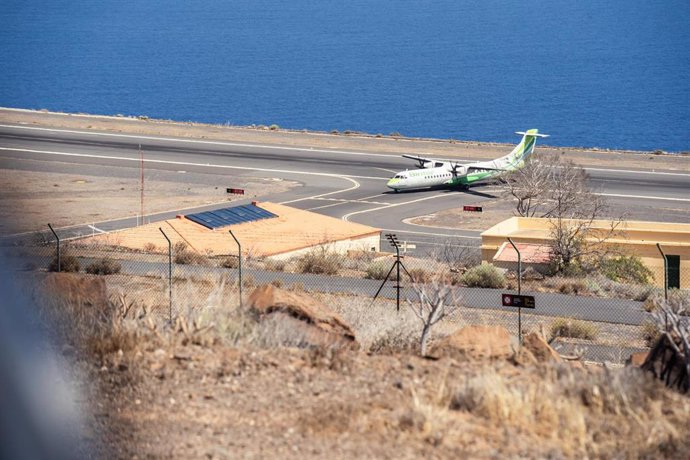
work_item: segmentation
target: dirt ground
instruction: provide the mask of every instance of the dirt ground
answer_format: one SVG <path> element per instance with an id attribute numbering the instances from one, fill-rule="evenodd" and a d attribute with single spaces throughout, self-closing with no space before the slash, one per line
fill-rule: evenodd
<path id="1" fill-rule="evenodd" d="M 151 345 L 133 354 L 116 353 L 106 362 L 89 371 L 101 385 L 98 407 L 90 426 L 97 456 L 124 458 L 605 458 L 688 458 L 689 401 L 634 370 L 576 370 L 552 366 L 522 367 L 503 362 L 459 362 L 451 359 L 427 360 L 410 355 L 369 355 L 359 352 L 338 352 L 290 348 L 252 349 L 193 345 Z"/>

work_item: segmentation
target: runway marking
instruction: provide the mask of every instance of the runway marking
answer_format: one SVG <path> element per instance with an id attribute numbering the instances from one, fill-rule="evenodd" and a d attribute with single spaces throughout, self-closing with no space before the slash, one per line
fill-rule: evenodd
<path id="1" fill-rule="evenodd" d="M 316 201 L 328 201 L 344 203 L 360 203 L 367 204 L 384 205 L 388 205 L 392 203 L 384 202 L 367 201 L 363 199 L 346 199 L 326 198 L 315 198 Z"/>
<path id="2" fill-rule="evenodd" d="M 405 205 L 409 204 L 428 200 L 438 198 L 445 197 L 445 195 L 432 195 L 434 196 L 429 196 L 415 200 L 408 201 L 406 202 L 396 203 L 388 205 L 370 209 L 352 212 L 347 214 L 342 217 L 342 220 L 348 221 L 350 217 L 354 215 L 386 209 Z"/>
<path id="3" fill-rule="evenodd" d="M 191 143 L 210 145 L 217 145 L 233 147 L 264 148 L 279 150 L 285 150 L 306 152 L 329 153 L 359 156 L 364 156 L 394 158 L 400 156 L 397 154 L 383 154 L 337 150 L 318 149 L 301 147 L 292 147 L 261 144 L 256 144 L 216 141 L 185 139 L 163 137 L 109 133 L 94 132 L 48 128 L 44 128 L 29 126 L 12 125 L 0 124 L 0 127 L 6 128 L 32 130 L 95 136 L 114 137 L 134 139 L 141 139 L 170 142 Z"/>
<path id="4" fill-rule="evenodd" d="M 323 200 L 324 201 L 335 201 L 337 203 L 309 208 L 308 207 L 307 211 L 313 211 L 332 207 L 347 203 L 367 204 L 386 205 L 391 204 L 389 203 L 375 202 L 355 200 L 335 199 L 330 199 L 316 198 L 315 200 L 319 201 Z"/>
<path id="5" fill-rule="evenodd" d="M 413 226 L 438 229 L 456 231 L 467 231 L 467 229 L 464 229 L 448 227 L 433 225 L 427 225 L 419 224 L 411 222 L 411 220 L 422 217 L 425 217 L 423 216 L 419 216 L 415 217 L 412 217 L 406 218 L 402 220 L 402 223 Z"/>
<path id="6" fill-rule="evenodd" d="M 598 193 L 593 193 L 596 195 L 611 197 L 626 198 L 640 199 L 661 200 L 671 201 L 686 202 L 690 202 L 690 198 L 685 198 L 663 197 L 648 196 L 640 195 L 628 195 L 620 194 Z"/>
<path id="7" fill-rule="evenodd" d="M 616 172 L 628 173 L 643 174 L 660 175 L 677 176 L 690 177 L 690 173 L 683 173 L 667 172 L 659 171 L 659 172 L 643 170 L 627 170 L 615 169 L 599 168 L 583 167 L 583 169 L 590 171 Z"/>
<path id="8" fill-rule="evenodd" d="M 383 171 L 393 173 L 391 174 L 396 174 L 398 171 L 382 168 L 377 167 L 373 169 L 378 169 Z"/>
<path id="9" fill-rule="evenodd" d="M 387 178 L 366 176 L 344 175 L 340 174 L 312 172 L 295 170 L 287 170 L 226 165 L 206 163 L 200 163 L 168 160 L 144 159 L 144 163 L 165 164 L 185 166 L 210 167 L 224 169 L 229 169 L 266 172 L 273 172 L 289 174 L 319 176 L 325 177 L 342 178 L 347 180 L 354 179 L 387 180 Z M 9 151 L 33 153 L 61 156 L 86 158 L 103 159 L 120 161 L 141 162 L 141 158 L 122 157 L 109 155 L 99 155 L 39 150 L 5 147 L 0 147 L 0 150 Z"/>
<path id="10" fill-rule="evenodd" d="M 98 228 L 93 225 L 87 225 L 88 228 L 92 228 L 91 229 L 100 233 L 109 233 L 105 231 Z"/>
<path id="11" fill-rule="evenodd" d="M 279 150 L 283 150 L 324 153 L 331 153 L 347 155 L 392 158 L 400 157 L 398 153 L 390 154 L 371 153 L 340 150 L 332 150 L 297 147 L 279 146 L 268 144 L 255 144 L 214 141 L 190 139 L 184 139 L 164 137 L 94 132 L 49 128 L 45 128 L 29 126 L 0 124 L 0 127 L 15 129 L 33 130 L 94 136 L 115 137 L 164 141 L 172 142 L 206 144 L 207 145 L 221 145 L 235 147 L 264 148 Z M 582 167 L 586 170 L 609 172 L 619 172 L 624 173 L 662 175 L 690 177 L 690 173 L 661 172 L 642 170 L 633 170 L 601 168 Z M 453 162 L 469 163 L 481 161 L 486 161 L 481 159 L 451 158 Z M 375 168 L 395 173 L 396 171 L 379 168 Z M 418 152 L 419 155 L 427 155 L 423 152 Z"/>
<path id="12" fill-rule="evenodd" d="M 389 194 L 385 193 L 382 193 L 378 194 L 367 197 L 360 198 L 360 200 L 366 200 L 372 198 L 380 197 L 382 196 L 386 196 Z"/>

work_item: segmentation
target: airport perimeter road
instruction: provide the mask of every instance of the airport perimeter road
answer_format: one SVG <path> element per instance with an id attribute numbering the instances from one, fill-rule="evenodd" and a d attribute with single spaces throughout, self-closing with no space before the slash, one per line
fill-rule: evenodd
<path id="1" fill-rule="evenodd" d="M 115 177 L 125 168 L 139 169 L 139 145 L 145 156 L 145 166 L 148 171 L 185 171 L 202 173 L 209 185 L 231 186 L 234 177 L 272 177 L 293 180 L 305 185 L 283 193 L 260 198 L 380 228 L 397 233 L 405 240 L 425 246 L 453 236 L 468 245 L 478 245 L 479 232 L 421 227 L 404 223 L 404 219 L 469 204 L 478 204 L 491 197 L 496 190 L 488 186 L 472 188 L 469 192 L 441 190 L 395 193 L 386 188 L 385 183 L 395 172 L 413 167 L 412 163 L 398 155 L 348 151 L 157 137 L 85 131 L 72 131 L 26 126 L 2 125 L 0 129 L 0 167 L 7 169 L 73 173 Z M 598 168 L 587 168 L 593 184 L 602 194 L 609 196 L 613 204 L 622 208 L 643 207 L 649 214 L 641 218 L 659 219 L 655 209 L 662 205 L 690 211 L 690 174 L 668 171 Z M 132 226 L 130 219 L 95 224 L 101 231 Z M 90 233 L 89 228 L 75 228 L 74 233 Z M 150 219 L 170 217 L 163 213 Z"/>

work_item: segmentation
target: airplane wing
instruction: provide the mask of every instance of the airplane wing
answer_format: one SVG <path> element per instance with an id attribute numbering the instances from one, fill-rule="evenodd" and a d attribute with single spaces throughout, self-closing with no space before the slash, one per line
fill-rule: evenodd
<path id="1" fill-rule="evenodd" d="M 427 168 L 440 167 L 445 165 L 449 165 L 454 168 L 458 163 L 452 160 L 447 160 L 431 158 L 427 158 L 413 155 L 403 154 L 402 157 L 414 160 L 418 162 L 417 167 L 420 168 Z"/>
<path id="2" fill-rule="evenodd" d="M 432 163 L 436 160 L 424 158 L 423 157 L 405 154 L 401 156 L 408 159 L 412 159 L 418 162 L 417 168 L 424 168 L 427 163 Z"/>

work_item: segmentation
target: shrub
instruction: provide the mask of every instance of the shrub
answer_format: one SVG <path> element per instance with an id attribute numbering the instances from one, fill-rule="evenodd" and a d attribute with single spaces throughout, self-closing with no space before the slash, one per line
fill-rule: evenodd
<path id="1" fill-rule="evenodd" d="M 577 295 L 589 292 L 589 286 L 586 280 L 582 279 L 563 279 L 561 283 L 558 288 L 559 292 L 565 294 L 573 294 Z"/>
<path id="2" fill-rule="evenodd" d="M 383 354 L 414 353 L 417 349 L 419 345 L 419 338 L 411 331 L 404 328 L 394 328 L 386 330 L 382 335 L 375 338 L 372 342 L 369 348 L 369 353 Z"/>
<path id="3" fill-rule="evenodd" d="M 496 288 L 502 288 L 506 285 L 506 280 L 503 274 L 496 269 L 493 265 L 487 264 L 483 264 L 470 269 L 462 275 L 461 279 L 462 283 L 469 287 Z"/>
<path id="4" fill-rule="evenodd" d="M 273 124 L 269 126 L 269 129 L 272 130 L 278 130 L 279 128 L 280 127 L 276 124 Z"/>
<path id="5" fill-rule="evenodd" d="M 297 270 L 301 273 L 307 273 L 333 275 L 337 274 L 342 265 L 342 255 L 329 251 L 324 248 L 317 248 L 305 254 L 297 260 Z"/>
<path id="6" fill-rule="evenodd" d="M 144 245 L 143 250 L 146 252 L 155 252 L 157 248 L 157 247 L 154 243 L 150 242 L 148 242 Z"/>
<path id="7" fill-rule="evenodd" d="M 416 283 L 422 284 L 430 282 L 432 279 L 432 275 L 424 269 L 418 268 L 414 268 L 409 270 L 409 274 L 410 274 L 413 282 Z"/>
<path id="8" fill-rule="evenodd" d="M 377 261 L 372 263 L 367 267 L 366 272 L 365 278 L 369 279 L 380 280 L 384 279 L 391 268 L 392 264 L 388 264 L 381 261 Z M 394 270 L 389 278 L 391 280 L 397 280 L 397 272 Z"/>
<path id="9" fill-rule="evenodd" d="M 642 263 L 641 259 L 637 256 L 622 256 L 610 258 L 606 258 L 601 262 L 600 269 L 602 274 L 613 281 L 622 282 L 642 284 L 648 284 L 653 276 L 651 270 Z"/>
<path id="10" fill-rule="evenodd" d="M 173 246 L 173 259 L 174 263 L 179 264 L 204 264 L 206 260 L 203 256 L 189 249 L 187 243 L 179 241 Z"/>
<path id="11" fill-rule="evenodd" d="M 69 255 L 65 254 L 61 254 L 59 271 L 64 272 L 80 272 L 80 265 L 79 261 L 76 257 Z M 49 264 L 48 271 L 54 272 L 58 272 L 58 258 L 56 254 Z"/>
<path id="12" fill-rule="evenodd" d="M 285 271 L 285 266 L 286 268 L 287 262 L 284 260 L 279 260 L 269 259 L 265 261 L 265 266 L 266 270 L 275 271 Z"/>
<path id="13" fill-rule="evenodd" d="M 222 260 L 220 264 L 221 267 L 231 269 L 235 269 L 239 267 L 239 258 L 236 256 L 228 256 L 228 257 Z"/>
<path id="14" fill-rule="evenodd" d="M 283 280 L 279 279 L 273 279 L 270 284 L 278 288 L 282 288 L 284 284 Z"/>
<path id="15" fill-rule="evenodd" d="M 561 337 L 565 337 L 591 340 L 595 339 L 599 332 L 597 327 L 591 323 L 579 320 L 567 318 L 558 318 L 551 323 L 550 330 L 551 338 Z"/>
<path id="16" fill-rule="evenodd" d="M 88 265 L 85 270 L 87 274 L 102 275 L 107 275 L 120 273 L 121 269 L 121 264 L 111 259 L 107 258 L 104 258 L 99 260 Z"/>

